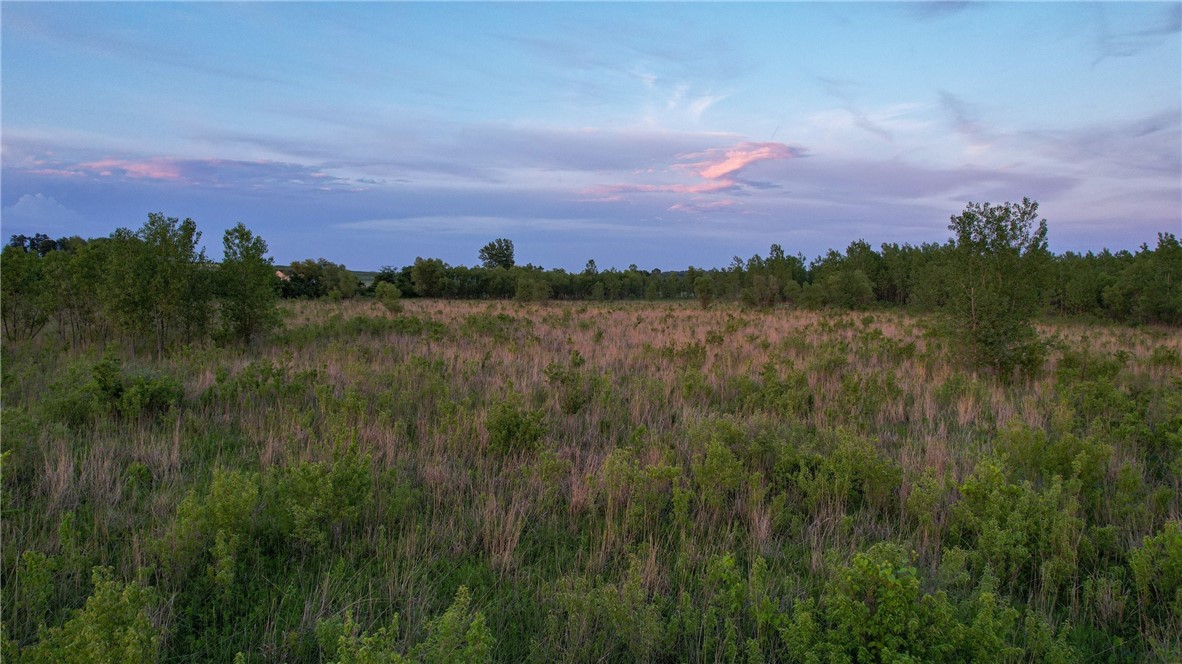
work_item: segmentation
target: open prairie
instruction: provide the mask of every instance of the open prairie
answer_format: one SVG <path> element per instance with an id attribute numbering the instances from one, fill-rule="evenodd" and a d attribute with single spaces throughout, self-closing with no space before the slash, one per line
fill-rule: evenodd
<path id="1" fill-rule="evenodd" d="M 285 302 L 283 329 L 253 348 L 185 347 L 156 361 L 118 345 L 69 351 L 50 334 L 3 349 L 3 610 L 8 652 L 54 660 L 53 640 L 145 605 L 150 621 L 132 626 L 155 640 L 168 661 L 358 661 L 367 653 L 400 653 L 426 661 L 466 657 L 502 661 L 812 661 L 872 642 L 939 660 L 1020 661 L 1166 660 L 1179 656 L 1181 602 L 1182 338 L 1174 331 L 1066 321 L 1039 324 L 1051 350 L 1040 373 L 1010 384 L 962 368 L 926 319 L 898 311 L 751 310 L 724 303 L 705 310 L 686 302 L 534 303 L 416 299 L 395 315 L 371 300 Z"/>

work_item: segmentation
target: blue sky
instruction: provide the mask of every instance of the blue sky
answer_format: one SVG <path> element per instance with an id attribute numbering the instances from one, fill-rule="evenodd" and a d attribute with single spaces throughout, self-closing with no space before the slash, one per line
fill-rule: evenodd
<path id="1" fill-rule="evenodd" d="M 475 265 L 479 247 L 498 236 L 515 240 L 518 261 L 577 270 L 591 257 L 602 267 L 725 266 L 734 255 L 766 254 L 772 242 L 810 257 L 853 241 L 917 243 L 946 240 L 948 219 L 970 201 L 1039 200 L 1054 250 L 1134 249 L 1163 231 L 1182 232 L 1182 3 L 1122 3 L 239 3 L 24 3 L 0 2 L 0 157 L 2 234 L 106 235 L 119 226 L 138 228 L 151 212 L 196 219 L 212 258 L 219 258 L 221 232 L 239 221 L 267 239 L 277 262 L 321 256 L 359 270 L 409 264 L 419 255 Z"/>

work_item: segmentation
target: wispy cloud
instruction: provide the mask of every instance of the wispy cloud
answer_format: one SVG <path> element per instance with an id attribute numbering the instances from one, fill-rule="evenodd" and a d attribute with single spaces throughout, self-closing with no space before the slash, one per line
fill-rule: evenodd
<path id="1" fill-rule="evenodd" d="M 1160 42 L 1164 39 L 1182 32 L 1182 3 L 1164 3 L 1162 12 L 1153 24 L 1135 28 L 1113 29 L 1105 6 L 1101 4 L 1096 6 L 1096 56 L 1092 64 L 1096 66 L 1106 59 L 1131 57 Z"/>
<path id="2" fill-rule="evenodd" d="M 855 92 L 859 85 L 853 81 L 823 77 L 817 77 L 817 81 L 827 93 L 843 102 L 842 108 L 848 113 L 853 124 L 861 129 L 886 141 L 890 142 L 894 140 L 894 134 L 875 119 L 855 102 Z"/>
<path id="3" fill-rule="evenodd" d="M 531 218 L 479 215 L 430 215 L 408 217 L 367 219 L 334 224 L 335 228 L 351 231 L 405 233 L 438 232 L 453 235 L 478 237 L 520 231 L 572 232 L 609 232 L 613 234 L 640 235 L 657 234 L 655 229 L 598 219 L 570 217 L 537 217 Z"/>
<path id="4" fill-rule="evenodd" d="M 746 168 L 759 162 L 784 160 L 804 156 L 807 152 L 802 148 L 775 142 L 741 142 L 732 146 L 712 148 L 703 151 L 679 155 L 676 161 L 657 175 L 664 177 L 687 172 L 700 179 L 696 181 L 618 183 L 594 187 L 588 193 L 594 196 L 609 196 L 627 193 L 666 193 L 699 195 L 729 191 L 739 188 L 742 184 L 737 175 Z M 682 202 L 680 207 L 676 204 L 669 206 L 671 210 L 690 209 L 690 203 Z M 700 204 L 691 206 L 695 209 L 705 209 Z"/>
<path id="5" fill-rule="evenodd" d="M 700 176 L 710 179 L 722 179 L 754 163 L 761 161 L 788 159 L 803 156 L 806 152 L 801 148 L 775 142 L 744 142 L 732 147 L 712 149 L 699 154 L 685 156 L 688 160 L 701 159 L 689 164 Z"/>
<path id="6" fill-rule="evenodd" d="M 25 169 L 28 173 L 50 178 L 86 179 L 100 181 L 149 181 L 203 187 L 238 189 L 255 189 L 267 187 L 305 186 L 321 189 L 355 186 L 347 180 L 328 174 L 316 167 L 298 164 L 264 161 L 247 161 L 215 159 L 137 158 L 106 157 L 101 159 L 73 163 L 62 161 L 39 160 L 33 167 Z"/>

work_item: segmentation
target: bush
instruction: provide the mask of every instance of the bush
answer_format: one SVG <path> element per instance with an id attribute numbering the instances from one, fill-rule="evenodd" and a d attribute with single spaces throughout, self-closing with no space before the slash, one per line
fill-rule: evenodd
<path id="1" fill-rule="evenodd" d="M 54 664 L 82 663 L 93 664 L 128 664 L 153 662 L 157 660 L 162 631 L 153 624 L 150 615 L 157 601 L 156 591 L 139 580 L 126 584 L 114 580 L 110 568 L 95 567 L 92 574 L 93 592 L 87 599 L 85 606 L 63 625 L 46 630 L 42 633 L 40 641 L 22 652 L 22 661 L 38 664 L 42 662 Z"/>
<path id="2" fill-rule="evenodd" d="M 972 596 L 957 606 L 942 592 L 931 594 L 921 592 L 921 579 L 909 556 L 898 544 L 883 542 L 855 555 L 849 565 L 835 569 L 819 603 L 809 599 L 795 605 L 791 619 L 780 630 L 793 660 L 809 662 L 832 661 L 885 662 L 938 661 L 1005 661 L 1022 654 L 1017 645 L 1017 612 L 994 594 L 991 581 L 987 577 Z"/>
<path id="3" fill-rule="evenodd" d="M 507 400 L 494 405 L 489 411 L 486 421 L 486 426 L 489 437 L 489 449 L 494 452 L 504 454 L 533 451 L 537 449 L 541 440 L 547 431 L 543 423 L 543 412 L 525 410 L 514 400 Z"/>
<path id="4" fill-rule="evenodd" d="M 306 551 L 317 551 L 327 546 L 330 540 L 337 541 L 343 530 L 357 523 L 363 511 L 372 501 L 372 481 L 368 457 L 352 450 L 336 457 L 331 465 L 321 462 L 302 462 L 291 468 L 274 472 L 266 478 L 265 487 L 271 524 L 285 538 Z"/>
<path id="5" fill-rule="evenodd" d="M 1159 638 L 1171 638 L 1177 641 L 1182 630 L 1182 522 L 1172 521 L 1167 523 L 1159 533 L 1145 538 L 1141 546 L 1129 552 L 1129 565 L 1132 571 L 1143 626 L 1147 632 Z"/>
<path id="6" fill-rule="evenodd" d="M 402 293 L 395 285 L 385 281 L 377 283 L 375 290 L 375 295 L 378 301 L 389 311 L 393 313 L 400 313 L 404 310 L 401 300 Z"/>
<path id="7" fill-rule="evenodd" d="M 359 626 L 347 612 L 343 625 L 339 619 L 322 620 L 317 623 L 315 631 L 326 661 L 336 664 L 409 664 L 416 661 L 425 664 L 476 664 L 490 661 L 495 640 L 488 628 L 483 613 L 472 610 L 470 591 L 463 585 L 457 591 L 453 602 L 445 612 L 428 623 L 426 627 L 427 637 L 412 649 L 407 657 L 397 650 L 398 616 L 394 614 L 389 625 L 374 632 L 361 632 Z"/>

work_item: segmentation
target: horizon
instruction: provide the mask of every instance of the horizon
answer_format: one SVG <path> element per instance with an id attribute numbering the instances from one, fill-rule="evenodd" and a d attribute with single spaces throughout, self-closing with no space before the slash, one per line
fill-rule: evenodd
<path id="1" fill-rule="evenodd" d="M 240 221 L 268 242 L 276 264 L 321 257 L 361 272 L 412 264 L 416 255 L 470 267 L 484 243 L 501 236 L 514 241 L 519 262 L 578 272 L 592 258 L 603 269 L 719 268 L 777 245 L 808 260 L 859 240 L 917 245 L 948 240 L 948 220 L 972 202 L 1039 201 L 1053 253 L 1136 250 L 1162 233 L 1182 233 L 1182 3 L 455 4 L 21 3 L 0 3 L 3 92 L 0 125 L 0 202 L 4 235 L 103 236 L 119 227 L 138 228 L 152 211 L 195 220 L 216 257 L 222 231 Z"/>

